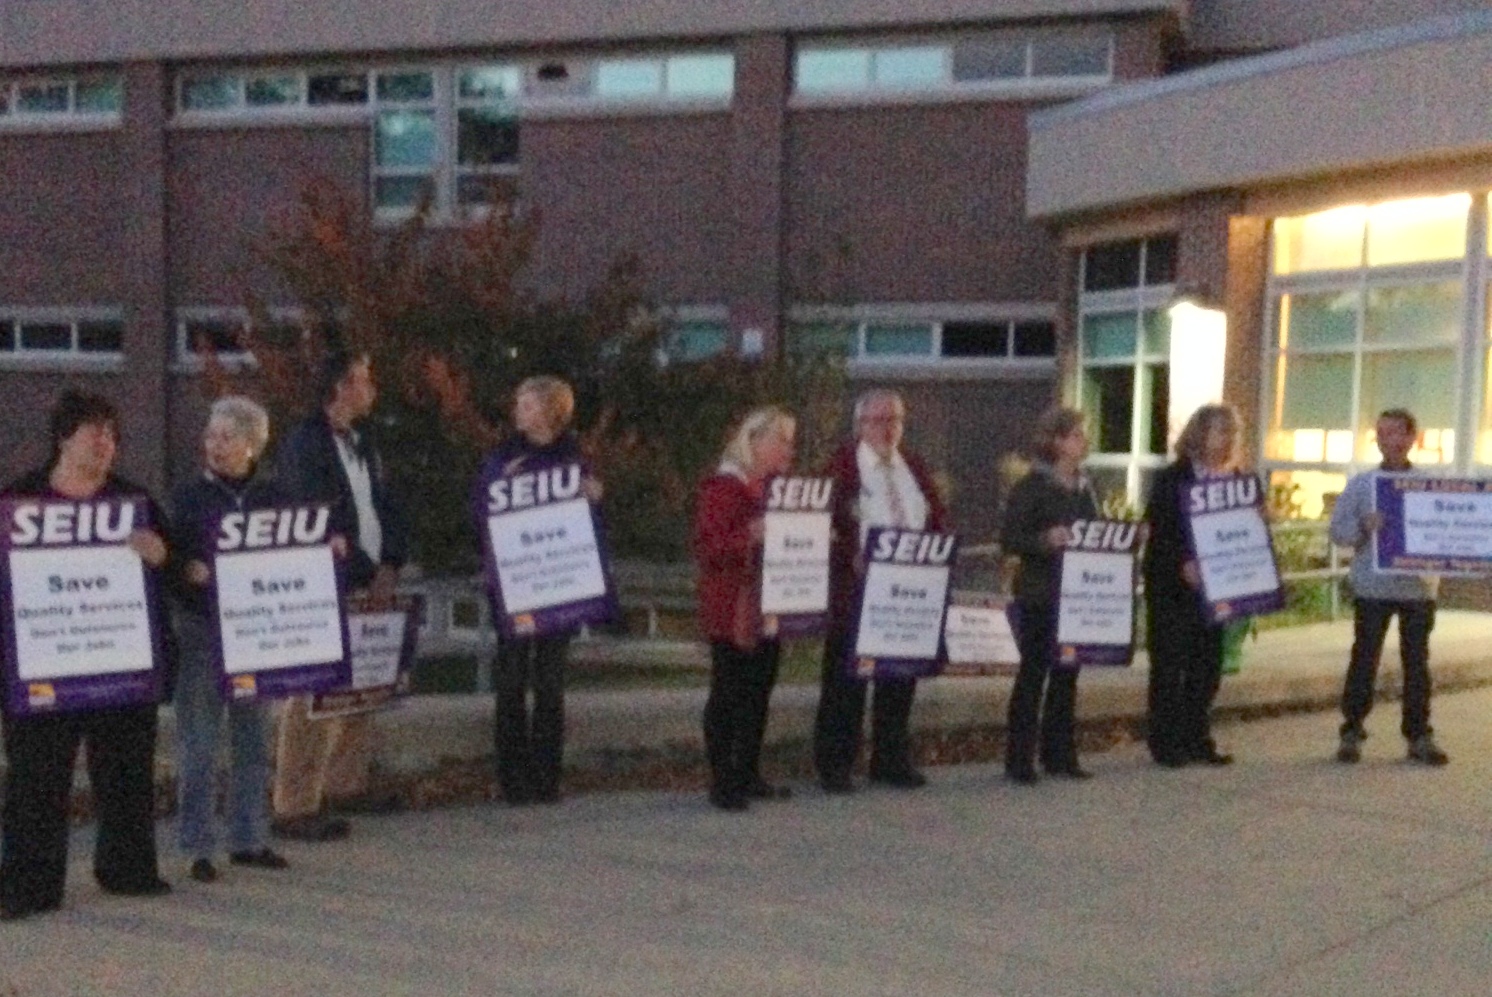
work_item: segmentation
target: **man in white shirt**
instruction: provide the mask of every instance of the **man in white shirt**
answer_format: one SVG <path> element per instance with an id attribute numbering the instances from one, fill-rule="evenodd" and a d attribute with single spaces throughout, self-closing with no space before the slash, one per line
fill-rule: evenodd
<path id="1" fill-rule="evenodd" d="M 389 487 L 380 453 L 364 424 L 378 397 L 368 356 L 333 351 L 321 371 L 322 410 L 295 426 L 278 449 L 276 467 L 278 482 L 297 500 L 325 502 L 331 507 L 331 532 L 348 538 L 346 577 L 349 592 L 367 594 L 378 606 L 393 602 L 398 572 L 407 557 L 408 533 L 405 518 Z M 274 831 L 282 837 L 320 842 L 346 836 L 348 822 L 325 814 L 328 803 L 338 808 L 386 811 L 398 805 L 394 796 L 371 800 L 367 795 L 372 751 L 373 719 L 371 713 L 311 720 L 307 696 L 289 699 L 281 720 L 273 785 Z"/>
<path id="2" fill-rule="evenodd" d="M 947 515 L 926 462 L 901 445 L 907 408 L 899 393 L 879 388 L 863 394 L 855 404 L 855 438 L 839 448 L 822 473 L 834 479 L 834 539 L 831 551 L 831 594 L 830 631 L 825 640 L 821 692 L 814 737 L 815 766 L 822 786 L 830 794 L 854 791 L 851 775 L 860 747 L 868 681 L 850 675 L 846 659 L 848 635 L 853 625 L 855 584 L 865 568 L 859 556 L 869 530 L 875 526 L 937 531 L 948 529 Z M 918 788 L 927 782 L 914 765 L 908 726 L 915 688 L 915 679 L 876 679 L 872 713 L 871 781 L 901 788 Z"/>

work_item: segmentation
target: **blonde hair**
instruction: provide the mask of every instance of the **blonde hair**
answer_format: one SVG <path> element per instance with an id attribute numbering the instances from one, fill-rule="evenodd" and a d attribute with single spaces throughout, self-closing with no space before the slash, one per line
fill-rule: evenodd
<path id="1" fill-rule="evenodd" d="M 754 465 L 753 444 L 768 434 L 775 431 L 790 433 L 796 428 L 796 418 L 781 406 L 767 405 L 752 410 L 737 425 L 731 435 L 722 455 L 722 464 L 734 464 L 746 471 L 752 470 Z"/>
<path id="2" fill-rule="evenodd" d="M 1190 417 L 1175 444 L 1175 455 L 1196 464 L 1202 461 L 1205 453 L 1207 436 L 1213 427 L 1221 424 L 1225 426 L 1230 440 L 1230 452 L 1223 466 L 1228 469 L 1236 469 L 1241 465 L 1240 442 L 1242 422 L 1238 412 L 1233 406 L 1225 404 L 1208 404 L 1197 409 Z"/>
<path id="3" fill-rule="evenodd" d="M 538 398 L 552 421 L 555 428 L 562 429 L 569 424 L 573 416 L 575 405 L 574 392 L 570 385 L 561 378 L 549 375 L 541 375 L 528 378 L 519 383 L 514 392 L 515 401 L 522 394 L 532 394 Z"/>
<path id="4" fill-rule="evenodd" d="M 266 410 L 256 402 L 244 396 L 225 396 L 214 401 L 209 411 L 208 424 L 220 420 L 230 425 L 235 435 L 249 443 L 256 459 L 262 454 L 269 440 L 270 421 Z"/>

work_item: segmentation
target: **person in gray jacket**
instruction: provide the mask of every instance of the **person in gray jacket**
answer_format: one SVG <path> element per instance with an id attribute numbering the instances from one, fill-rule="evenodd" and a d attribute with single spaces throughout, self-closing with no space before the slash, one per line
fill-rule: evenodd
<path id="1" fill-rule="evenodd" d="M 1449 757 L 1435 743 L 1429 721 L 1431 685 L 1428 663 L 1428 644 L 1435 617 L 1438 577 L 1389 574 L 1374 569 L 1373 544 L 1383 521 L 1375 506 L 1375 480 L 1383 473 L 1410 473 L 1413 469 L 1407 457 L 1417 437 L 1416 419 L 1405 409 L 1383 411 L 1376 423 L 1377 445 L 1384 460 L 1379 469 L 1351 477 L 1335 505 L 1330 522 L 1330 538 L 1336 545 L 1354 548 L 1349 580 L 1355 597 L 1354 640 L 1342 700 L 1343 717 L 1337 760 L 1346 763 L 1359 762 L 1366 733 L 1362 723 L 1372 708 L 1376 675 L 1390 619 L 1397 614 L 1403 674 L 1402 732 L 1409 743 L 1408 759 L 1432 766 L 1446 765 Z"/>

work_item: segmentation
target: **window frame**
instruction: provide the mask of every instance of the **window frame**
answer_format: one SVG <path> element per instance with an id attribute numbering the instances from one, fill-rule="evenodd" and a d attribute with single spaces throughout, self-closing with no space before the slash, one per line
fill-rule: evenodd
<path id="1" fill-rule="evenodd" d="M 0 79 L 0 136 L 6 133 L 59 131 L 66 132 L 112 130 L 122 127 L 125 98 L 125 84 L 123 73 L 105 73 L 62 75 L 14 76 Z M 55 111 L 24 111 L 19 108 L 19 90 L 24 87 L 67 86 L 67 110 Z M 114 83 L 118 87 L 119 107 L 109 111 L 78 111 L 78 90 L 81 85 L 91 83 Z"/>
<path id="2" fill-rule="evenodd" d="M 123 307 L 117 306 L 36 306 L 12 307 L 0 306 L 0 336 L 10 335 L 11 349 L 0 350 L 0 369 L 31 370 L 42 369 L 116 371 L 123 369 L 126 352 L 127 329 Z M 70 346 L 66 349 L 23 348 L 18 327 L 25 324 L 70 325 Z M 107 351 L 84 351 L 79 348 L 80 326 L 90 323 L 117 324 L 120 328 L 120 349 Z"/>
<path id="3" fill-rule="evenodd" d="M 205 362 L 201 355 L 192 350 L 188 334 L 188 325 L 198 322 L 222 322 L 236 324 L 248 330 L 254 320 L 247 307 L 199 305 L 177 307 L 174 311 L 172 321 L 172 357 L 170 367 L 173 372 L 195 374 L 204 371 Z M 253 371 L 259 369 L 259 361 L 249 350 L 218 351 L 218 362 L 229 372 Z M 298 325 L 304 325 L 307 316 L 303 310 L 294 306 L 274 306 L 265 310 L 271 322 Z"/>
<path id="4" fill-rule="evenodd" d="M 829 306 L 800 306 L 790 310 L 782 349 L 790 355 L 806 355 L 793 347 L 794 327 L 844 325 L 851 333 L 851 351 L 843 357 L 851 376 L 919 376 L 980 378 L 1052 376 L 1055 372 L 1057 349 L 1055 332 L 1057 309 L 1055 303 L 994 303 L 983 305 L 912 306 L 888 304 L 845 308 Z M 966 323 L 1004 325 L 1005 350 L 997 355 L 949 356 L 943 354 L 943 334 L 945 325 Z M 922 326 L 929 331 L 929 347 L 925 353 L 880 354 L 867 352 L 867 334 L 872 328 L 886 326 Z M 1016 326 L 1030 323 L 1046 323 L 1052 325 L 1054 352 L 1048 356 L 1020 356 L 1015 353 Z"/>

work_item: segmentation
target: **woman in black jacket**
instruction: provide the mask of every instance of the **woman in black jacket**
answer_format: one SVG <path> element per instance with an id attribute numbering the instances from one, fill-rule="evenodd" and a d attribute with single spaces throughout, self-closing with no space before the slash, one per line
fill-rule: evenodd
<path id="1" fill-rule="evenodd" d="M 214 665 L 215 629 L 210 591 L 215 536 L 223 515 L 285 505 L 287 500 L 281 490 L 256 472 L 269 436 L 269 419 L 263 408 L 245 397 L 231 396 L 214 402 L 202 437 L 206 467 L 200 476 L 179 486 L 172 495 L 172 545 L 178 567 L 173 578 L 178 611 L 175 620 L 179 644 L 179 671 L 175 694 L 180 849 L 191 858 L 190 877 L 201 882 L 214 882 L 216 774 L 220 733 L 226 711 L 231 751 L 227 805 L 230 861 L 237 865 L 269 869 L 286 868 L 287 861 L 267 846 L 268 825 L 267 798 L 270 768 L 266 744 L 267 721 L 265 704 L 255 700 L 225 703 L 218 685 L 219 671 Z"/>
<path id="2" fill-rule="evenodd" d="M 563 677 L 571 632 L 501 640 L 495 661 L 495 743 L 498 779 L 505 801 L 515 805 L 559 801 L 564 731 Z M 542 376 L 525 379 L 515 390 L 512 420 L 515 431 L 488 456 L 477 482 L 583 460 L 579 443 L 570 426 L 574 410 L 573 389 L 558 377 Z M 593 504 L 601 499 L 601 485 L 595 478 L 582 479 L 582 493 Z M 475 497 L 479 523 L 483 522 L 484 496 Z M 527 702 L 530 690 L 534 698 L 531 710 Z"/>
<path id="3" fill-rule="evenodd" d="M 1080 411 L 1059 407 L 1047 412 L 1039 422 L 1036 435 L 1037 464 L 1013 489 L 1007 505 L 1002 535 L 1005 552 L 1020 555 L 1020 568 L 1016 583 L 1016 628 L 1021 661 L 1009 702 L 1007 726 L 1006 775 L 1016 783 L 1030 786 L 1038 781 L 1035 763 L 1039 744 L 1041 765 L 1048 774 L 1078 779 L 1090 776 L 1078 763 L 1074 731 L 1077 669 L 1057 667 L 1054 660 L 1061 551 L 1069 543 L 1069 527 L 1075 520 L 1096 518 L 1097 505 L 1092 488 L 1080 469 L 1089 449 Z"/>
<path id="4" fill-rule="evenodd" d="M 5 715 L 4 738 L 8 762 L 0 853 L 0 920 L 14 920 L 60 908 L 66 879 L 69 806 L 76 753 L 84 742 L 98 821 L 93 874 L 105 892 L 133 896 L 158 896 L 171 890 L 159 874 L 154 832 L 153 781 L 157 719 L 157 704 L 79 710 L 46 715 Z M 162 523 L 159 507 L 142 487 L 112 473 L 118 446 L 118 415 L 111 403 L 102 397 L 68 391 L 55 404 L 50 420 L 53 454 L 48 464 L 5 487 L 3 496 L 75 501 L 130 496 L 147 498 L 152 523 Z M 155 529 L 136 529 L 126 543 L 140 557 L 149 573 L 158 573 L 167 561 L 168 547 Z M 157 585 L 147 584 L 147 593 L 158 591 Z"/>
<path id="5" fill-rule="evenodd" d="M 1210 731 L 1210 711 L 1221 681 L 1223 627 L 1210 622 L 1202 600 L 1200 571 L 1187 540 L 1182 501 L 1185 489 L 1197 480 L 1235 473 L 1239 468 L 1240 419 L 1233 407 L 1207 404 L 1192 415 L 1176 443 L 1176 460 L 1158 473 L 1152 483 L 1146 518 L 1150 532 L 1143 567 L 1150 667 L 1148 690 L 1148 747 L 1155 762 L 1174 769 L 1196 762 L 1217 766 L 1232 763 L 1232 756 L 1219 751 Z"/>

